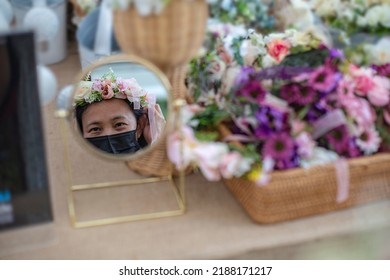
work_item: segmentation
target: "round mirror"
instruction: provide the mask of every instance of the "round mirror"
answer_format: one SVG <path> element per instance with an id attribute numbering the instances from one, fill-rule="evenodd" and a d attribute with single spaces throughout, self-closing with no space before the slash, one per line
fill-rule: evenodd
<path id="1" fill-rule="evenodd" d="M 88 149 L 107 158 L 127 161 L 151 151 L 165 136 L 171 104 L 171 88 L 168 80 L 162 72 L 149 62 L 137 57 L 125 55 L 115 55 L 101 60 L 97 63 L 90 66 L 81 73 L 75 82 L 71 103 L 71 111 L 68 115 L 72 124 L 72 129 L 77 139 Z"/>

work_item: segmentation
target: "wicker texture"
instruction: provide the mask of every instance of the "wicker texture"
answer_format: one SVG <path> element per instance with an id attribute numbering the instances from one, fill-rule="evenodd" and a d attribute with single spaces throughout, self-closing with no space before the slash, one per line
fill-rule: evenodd
<path id="1" fill-rule="evenodd" d="M 337 182 L 334 164 L 318 166 L 307 169 L 298 168 L 290 170 L 272 172 L 271 182 L 265 186 L 261 187 L 252 182 L 241 179 L 236 179 L 224 180 L 227 186 L 250 216 L 255 221 L 259 223 L 274 223 L 322 213 L 339 209 L 376 200 L 390 198 L 390 154 L 386 153 L 367 157 L 363 157 L 349 160 L 350 183 L 349 190 L 349 196 L 347 200 L 341 203 L 336 203 L 337 186 Z"/>
<path id="2" fill-rule="evenodd" d="M 182 0 L 172 0 L 164 9 L 161 13 L 156 15 L 140 16 L 134 7 L 123 10 L 116 11 L 114 17 L 114 27 L 117 40 L 123 51 L 130 54 L 136 54 L 152 62 L 162 69 L 164 69 L 187 64 L 189 59 L 196 54 L 203 42 L 208 15 L 208 10 L 207 3 L 203 0 L 184 1 Z"/>
<path id="3" fill-rule="evenodd" d="M 173 94 L 175 98 L 186 98 L 186 89 L 184 83 L 188 62 L 197 52 L 203 43 L 208 15 L 208 8 L 207 3 L 203 0 L 184 1 L 182 0 L 172 0 L 159 15 L 140 16 L 135 8 L 133 7 L 123 11 L 119 10 L 114 13 L 114 28 L 117 40 L 122 50 L 127 53 L 137 55 L 150 61 L 162 70 L 167 76 L 172 85 Z"/>
<path id="4" fill-rule="evenodd" d="M 390 153 L 383 153 L 372 156 L 364 157 L 348 160 L 349 172 L 349 192 L 348 199 L 341 203 L 336 202 L 337 192 L 337 178 L 334 164 L 328 164 L 316 166 L 307 169 L 297 168 L 281 171 L 276 171 L 271 174 L 271 181 L 265 186 L 259 186 L 248 180 L 235 178 L 223 181 L 252 219 L 259 223 L 274 223 L 327 212 L 377 200 L 390 198 Z M 229 136 L 231 132 L 226 124 L 221 124 L 218 128 L 222 138 Z M 233 141 L 229 143 L 238 147 L 242 146 L 241 142 Z"/>
<path id="5" fill-rule="evenodd" d="M 172 174 L 173 167 L 172 164 L 168 161 L 167 157 L 166 146 L 166 142 L 165 138 L 160 142 L 152 145 L 155 145 L 151 151 L 146 154 L 141 156 L 141 158 L 127 162 L 127 166 L 132 170 L 137 172 L 142 175 L 149 176 L 164 176 Z"/>

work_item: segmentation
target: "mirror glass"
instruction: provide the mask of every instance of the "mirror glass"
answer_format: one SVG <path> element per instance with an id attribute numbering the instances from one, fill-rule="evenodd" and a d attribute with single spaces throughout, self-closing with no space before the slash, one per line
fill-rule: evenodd
<path id="1" fill-rule="evenodd" d="M 75 134 L 88 148 L 106 157 L 124 160 L 128 160 L 152 149 L 164 137 L 171 101 L 170 85 L 164 74 L 151 64 L 138 58 L 125 57 L 120 55 L 103 59 L 98 63 L 86 69 L 76 80 L 72 97 L 72 114 L 69 114 Z"/>

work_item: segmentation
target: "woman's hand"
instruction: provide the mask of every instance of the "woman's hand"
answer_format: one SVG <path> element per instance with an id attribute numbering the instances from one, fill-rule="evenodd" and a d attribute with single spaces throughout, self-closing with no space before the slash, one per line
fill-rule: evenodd
<path id="1" fill-rule="evenodd" d="M 166 122 L 163 114 L 159 105 L 160 104 L 155 104 L 153 112 L 154 114 L 154 123 L 150 123 L 149 117 L 148 116 L 148 121 L 143 131 L 143 134 L 148 144 L 150 144 L 156 141 L 163 132 L 165 127 Z"/>

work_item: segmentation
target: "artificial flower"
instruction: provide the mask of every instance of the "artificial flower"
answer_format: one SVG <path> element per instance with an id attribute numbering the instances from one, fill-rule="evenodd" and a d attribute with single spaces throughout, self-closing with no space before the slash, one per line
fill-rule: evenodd
<path id="1" fill-rule="evenodd" d="M 379 134 L 372 126 L 365 131 L 361 134 L 359 138 L 357 138 L 356 143 L 360 150 L 366 155 L 370 155 L 378 151 L 381 141 Z"/>

